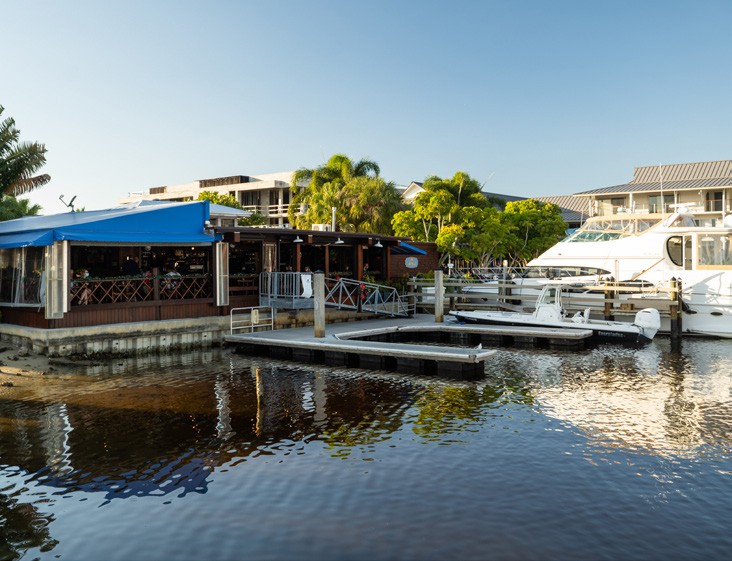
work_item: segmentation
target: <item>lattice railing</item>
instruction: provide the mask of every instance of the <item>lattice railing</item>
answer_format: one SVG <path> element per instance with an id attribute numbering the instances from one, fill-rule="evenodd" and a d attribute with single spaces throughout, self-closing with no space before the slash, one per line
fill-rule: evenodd
<path id="1" fill-rule="evenodd" d="M 210 275 L 190 275 L 177 277 L 162 276 L 158 277 L 137 277 L 106 279 L 74 279 L 71 284 L 70 291 L 71 306 L 101 304 L 112 304 L 134 302 L 152 301 L 156 299 L 163 300 L 183 300 L 205 298 L 211 298 L 213 294 L 213 283 Z"/>

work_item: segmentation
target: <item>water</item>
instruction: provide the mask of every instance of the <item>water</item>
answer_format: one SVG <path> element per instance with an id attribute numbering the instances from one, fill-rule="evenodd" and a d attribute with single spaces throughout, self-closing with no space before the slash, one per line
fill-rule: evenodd
<path id="1" fill-rule="evenodd" d="M 486 378 L 474 383 L 380 372 L 294 364 L 240 356 L 221 350 L 106 364 L 46 377 L 42 383 L 0 389 L 0 559 L 138 560 L 265 559 L 456 559 L 728 559 L 732 545 L 732 341 L 686 340 L 680 353 L 671 352 L 668 339 L 661 338 L 641 349 L 606 346 L 576 353 L 504 348 L 486 364 Z"/>

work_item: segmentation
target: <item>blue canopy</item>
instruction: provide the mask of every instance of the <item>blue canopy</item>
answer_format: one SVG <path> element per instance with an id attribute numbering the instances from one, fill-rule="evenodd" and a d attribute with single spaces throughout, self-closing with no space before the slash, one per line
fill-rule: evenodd
<path id="1" fill-rule="evenodd" d="M 212 243 L 216 237 L 205 232 L 205 223 L 209 218 L 209 201 L 198 201 L 189 203 L 173 203 L 150 206 L 119 208 L 94 211 L 72 212 L 46 216 L 29 216 L 0 223 L 0 248 L 52 245 L 54 241 L 65 240 L 90 242 L 143 243 L 149 244 L 162 243 Z"/>

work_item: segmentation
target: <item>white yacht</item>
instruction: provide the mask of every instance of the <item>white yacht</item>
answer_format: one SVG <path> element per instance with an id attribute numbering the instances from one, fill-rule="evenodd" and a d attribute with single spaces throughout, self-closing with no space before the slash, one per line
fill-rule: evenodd
<path id="1" fill-rule="evenodd" d="M 681 280 L 684 309 L 682 319 L 683 333 L 732 338 L 732 215 L 727 215 L 720 226 L 698 226 L 691 208 L 686 205 L 676 205 L 674 213 L 662 219 L 658 215 L 618 214 L 589 218 L 582 227 L 529 263 L 530 268 L 537 267 L 560 270 L 569 267 L 595 271 L 621 282 L 669 283 L 673 279 Z M 661 327 L 662 331 L 668 331 L 667 319 Z"/>

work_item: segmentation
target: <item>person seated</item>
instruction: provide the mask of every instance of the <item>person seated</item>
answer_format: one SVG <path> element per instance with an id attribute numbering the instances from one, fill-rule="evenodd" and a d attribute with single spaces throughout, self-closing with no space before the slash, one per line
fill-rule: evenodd
<path id="1" fill-rule="evenodd" d="M 164 288 L 167 290 L 173 290 L 177 286 L 178 280 L 182 276 L 173 268 L 168 271 L 164 276 L 165 280 Z"/>

